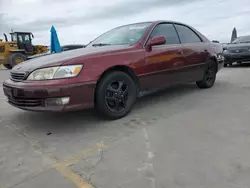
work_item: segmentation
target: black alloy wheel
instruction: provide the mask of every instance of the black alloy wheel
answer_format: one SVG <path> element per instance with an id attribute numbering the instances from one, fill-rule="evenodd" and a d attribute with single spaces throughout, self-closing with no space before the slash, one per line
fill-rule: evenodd
<path id="1" fill-rule="evenodd" d="M 206 65 L 208 66 L 207 67 L 205 71 L 206 83 L 207 81 L 208 85 L 212 85 L 214 83 L 215 79 L 216 72 L 215 72 L 216 70 L 214 64 L 215 63 L 210 63 Z"/>
<path id="2" fill-rule="evenodd" d="M 98 84 L 96 91 L 96 104 L 95 104 L 100 113 L 111 119 L 117 119 L 123 117 L 129 113 L 136 100 L 137 96 L 137 88 L 135 83 L 131 77 L 127 74 L 125 72 L 117 71 L 112 71 L 104 76 L 100 81 Z"/>
<path id="3" fill-rule="evenodd" d="M 216 62 L 212 61 L 210 61 L 206 64 L 204 73 L 203 78 L 201 81 L 196 82 L 197 86 L 200 88 L 209 88 L 213 86 L 216 79 L 216 73 L 217 75 L 216 68 Z"/>
<path id="4" fill-rule="evenodd" d="M 109 85 L 106 90 L 105 100 L 106 104 L 110 111 L 117 113 L 121 112 L 125 109 L 127 105 L 128 93 L 128 88 L 129 90 L 127 83 L 123 80 L 121 81 L 115 81 L 110 84 Z"/>

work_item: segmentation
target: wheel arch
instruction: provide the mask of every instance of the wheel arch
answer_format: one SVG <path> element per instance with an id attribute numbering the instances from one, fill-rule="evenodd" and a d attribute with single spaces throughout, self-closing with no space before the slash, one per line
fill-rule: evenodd
<path id="1" fill-rule="evenodd" d="M 129 75 L 134 81 L 137 87 L 137 93 L 139 93 L 140 89 L 140 84 L 139 79 L 133 69 L 128 66 L 122 65 L 118 65 L 110 67 L 103 72 L 99 78 L 96 84 L 95 94 L 94 101 L 95 103 L 96 101 L 96 89 L 97 89 L 100 82 L 103 77 L 111 72 L 116 71 L 121 71 Z"/>
<path id="2" fill-rule="evenodd" d="M 210 55 L 209 60 L 210 60 L 215 62 L 216 64 L 216 72 L 218 72 L 218 63 L 217 59 L 215 55 L 211 56 Z"/>

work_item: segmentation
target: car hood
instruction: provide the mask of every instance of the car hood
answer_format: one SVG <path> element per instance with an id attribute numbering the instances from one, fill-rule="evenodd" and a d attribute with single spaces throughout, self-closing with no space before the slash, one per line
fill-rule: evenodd
<path id="1" fill-rule="evenodd" d="M 246 48 L 250 48 L 250 43 L 240 43 L 238 44 L 229 44 L 224 47 L 226 47 L 232 49 L 239 49 Z"/>
<path id="2" fill-rule="evenodd" d="M 107 52 L 125 49 L 129 47 L 129 45 L 119 45 L 114 46 L 110 46 L 94 47 L 81 48 L 79 49 L 61 52 L 59 53 L 51 54 L 31 59 L 32 60 L 25 61 L 14 67 L 13 67 L 12 71 L 15 72 L 30 72 L 36 69 L 46 67 L 53 66 L 57 66 L 61 65 L 67 61 L 78 57 L 90 55 Z"/>

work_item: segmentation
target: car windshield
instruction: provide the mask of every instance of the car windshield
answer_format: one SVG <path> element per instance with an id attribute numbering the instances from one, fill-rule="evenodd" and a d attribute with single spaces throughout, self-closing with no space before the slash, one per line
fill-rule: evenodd
<path id="1" fill-rule="evenodd" d="M 137 42 L 141 39 L 144 34 L 146 30 L 146 29 L 152 24 L 148 22 L 146 23 L 140 23 L 123 26 L 113 29 L 105 33 L 93 41 L 88 45 L 93 46 L 97 46 L 116 45 L 123 45 L 127 44 L 129 45 L 133 44 Z"/>
<path id="2" fill-rule="evenodd" d="M 233 44 L 246 43 L 250 43 L 250 36 L 245 36 L 243 37 L 239 37 L 232 42 Z"/>

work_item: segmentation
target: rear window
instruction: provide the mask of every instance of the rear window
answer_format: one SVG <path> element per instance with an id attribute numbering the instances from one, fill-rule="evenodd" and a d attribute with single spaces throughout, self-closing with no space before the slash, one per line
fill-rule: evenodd
<path id="1" fill-rule="evenodd" d="M 175 24 L 176 28 L 180 38 L 182 44 L 183 43 L 195 43 L 202 42 L 199 36 L 192 30 L 188 27 L 187 26 Z"/>

